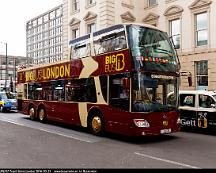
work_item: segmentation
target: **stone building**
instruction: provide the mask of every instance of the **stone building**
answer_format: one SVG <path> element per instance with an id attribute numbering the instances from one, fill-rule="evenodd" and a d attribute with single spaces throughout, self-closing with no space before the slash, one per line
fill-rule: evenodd
<path id="1" fill-rule="evenodd" d="M 166 31 L 171 36 L 173 36 L 174 42 L 176 46 L 180 60 L 181 64 L 181 71 L 186 71 L 191 73 L 193 78 L 193 87 L 188 87 L 187 77 L 182 77 L 181 89 L 188 89 L 195 90 L 203 89 L 210 90 L 216 90 L 216 70 L 215 66 L 216 54 L 216 33 L 214 32 L 216 29 L 216 24 L 215 20 L 216 12 L 216 1 L 208 0 L 146 0 L 144 6 L 144 22 L 154 25 Z"/>

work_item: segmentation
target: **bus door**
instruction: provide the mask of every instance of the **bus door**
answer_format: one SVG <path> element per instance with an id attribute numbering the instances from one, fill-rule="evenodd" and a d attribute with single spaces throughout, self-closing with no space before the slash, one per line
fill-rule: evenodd
<path id="1" fill-rule="evenodd" d="M 116 75 L 111 75 L 109 79 L 109 97 L 110 111 L 112 111 L 112 113 L 111 112 L 112 117 L 108 117 L 110 118 L 115 122 L 122 122 L 124 121 L 128 123 L 128 119 L 125 117 L 125 113 L 119 113 L 122 112 L 129 112 L 130 106 L 130 77 L 124 74 L 120 74 Z M 115 111 L 112 110 L 117 110 Z"/>
<path id="2" fill-rule="evenodd" d="M 199 94 L 198 99 L 199 97 L 199 105 L 197 113 L 197 122 L 198 122 L 197 126 L 200 128 L 216 128 L 216 116 L 215 101 L 211 96 L 202 94 Z"/>
<path id="3" fill-rule="evenodd" d="M 197 125 L 197 112 L 196 99 L 196 95 L 194 94 L 180 94 L 180 104 L 179 108 L 180 112 L 181 126 L 184 127 L 195 128 Z"/>

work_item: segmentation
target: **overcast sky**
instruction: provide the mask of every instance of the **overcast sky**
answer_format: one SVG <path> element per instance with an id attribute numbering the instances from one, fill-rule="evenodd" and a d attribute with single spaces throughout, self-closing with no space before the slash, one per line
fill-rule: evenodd
<path id="1" fill-rule="evenodd" d="M 5 54 L 5 44 L 2 44 L 1 42 L 7 43 L 8 45 L 8 55 L 21 56 L 26 56 L 26 32 L 25 30 L 26 22 L 31 19 L 57 6 L 63 3 L 63 0 L 0 0 L 0 49 L 0 54 Z"/>

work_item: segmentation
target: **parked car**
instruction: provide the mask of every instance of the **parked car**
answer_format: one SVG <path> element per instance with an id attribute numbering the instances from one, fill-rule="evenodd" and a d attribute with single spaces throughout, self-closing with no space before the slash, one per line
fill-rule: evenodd
<path id="1" fill-rule="evenodd" d="M 12 93 L 6 92 L 0 92 L 0 109 L 2 112 L 14 110 L 17 110 L 17 100 Z"/>
<path id="2" fill-rule="evenodd" d="M 186 91 L 180 90 L 179 93 L 179 105 L 180 117 L 181 127 L 186 128 L 199 128 L 216 130 L 216 92 L 212 91 L 199 90 L 193 91 Z M 168 101 L 169 100 L 173 99 L 171 93 L 168 97 Z"/>

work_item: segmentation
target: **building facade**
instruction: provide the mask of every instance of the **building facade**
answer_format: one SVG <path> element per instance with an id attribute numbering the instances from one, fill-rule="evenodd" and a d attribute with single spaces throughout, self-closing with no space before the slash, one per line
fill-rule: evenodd
<path id="1" fill-rule="evenodd" d="M 89 33 L 115 24 L 128 22 L 139 23 L 147 23 L 156 26 L 165 31 L 172 37 L 178 53 L 181 64 L 181 70 L 192 74 L 193 84 L 191 88 L 188 85 L 187 77 L 181 76 L 181 89 L 188 89 L 192 90 L 197 89 L 216 90 L 216 68 L 214 68 L 216 57 L 216 35 L 215 37 L 216 23 L 214 17 L 216 14 L 216 2 L 211 0 L 132 0 L 63 0 L 63 51 L 64 57 L 68 57 L 68 44 L 71 39 L 88 34 Z"/>
<path id="2" fill-rule="evenodd" d="M 7 56 L 7 61 L 5 55 L 0 55 L 0 91 L 6 90 L 9 91 L 15 92 L 16 90 L 16 82 L 17 78 L 16 73 L 19 68 L 19 67 L 24 66 L 29 63 L 28 60 L 30 60 L 26 57 L 14 56 Z"/>
<path id="3" fill-rule="evenodd" d="M 192 74 L 193 83 L 192 87 L 188 87 L 187 77 L 181 77 L 181 89 L 200 90 L 216 90 L 216 70 L 214 66 L 216 58 L 216 33 L 214 32 L 216 29 L 216 24 L 215 20 L 216 12 L 216 2 L 211 0 L 146 0 L 144 10 L 145 22 L 156 26 L 166 31 L 173 38 L 179 57 L 181 64 L 181 70 Z"/>
<path id="4" fill-rule="evenodd" d="M 33 64 L 38 65 L 36 64 L 53 63 L 59 61 L 63 59 L 62 42 L 62 28 L 63 12 L 62 5 L 60 5 L 56 7 L 30 20 L 26 22 L 26 55 L 27 57 L 31 57 L 33 60 Z"/>

